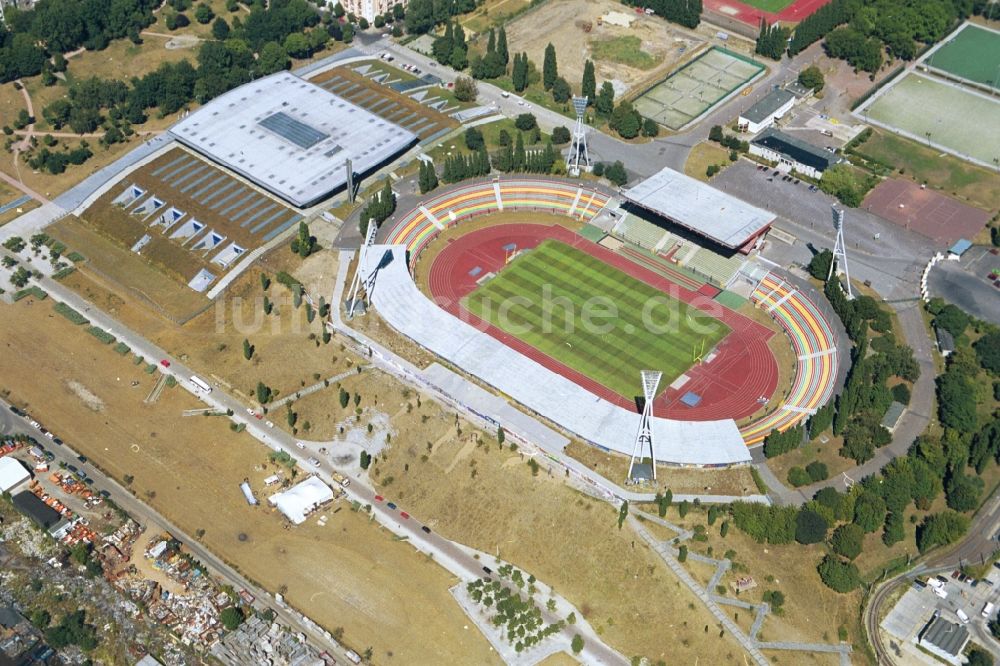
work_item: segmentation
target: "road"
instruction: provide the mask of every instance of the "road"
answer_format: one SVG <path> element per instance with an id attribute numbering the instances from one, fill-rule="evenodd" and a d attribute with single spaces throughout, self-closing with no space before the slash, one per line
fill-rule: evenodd
<path id="1" fill-rule="evenodd" d="M 23 433 L 36 439 L 44 448 L 55 456 L 54 464 L 62 463 L 80 468 L 95 481 L 95 487 L 109 491 L 112 500 L 145 528 L 167 531 L 185 546 L 188 551 L 215 575 L 238 590 L 245 589 L 256 598 L 255 605 L 259 608 L 270 608 L 282 623 L 306 635 L 313 646 L 340 659 L 347 659 L 344 649 L 314 624 L 303 622 L 300 615 L 286 606 L 277 604 L 272 595 L 245 578 L 192 537 L 155 510 L 134 496 L 131 492 L 90 462 L 84 464 L 69 444 L 57 445 L 26 420 L 13 414 L 8 403 L 0 399 L 0 434 Z"/>
<path id="2" fill-rule="evenodd" d="M 47 277 L 33 279 L 53 300 L 65 303 L 87 317 L 93 325 L 105 329 L 151 363 L 157 363 L 160 372 L 174 376 L 180 385 L 193 394 L 209 407 L 222 412 L 233 410 L 232 422 L 246 424 L 246 432 L 274 450 L 285 451 L 305 469 L 312 471 L 330 485 L 337 485 L 333 478 L 334 473 L 348 473 L 352 470 L 335 467 L 328 457 L 312 463 L 305 451 L 297 447 L 295 438 L 279 428 L 268 428 L 265 422 L 247 414 L 246 405 L 217 387 L 207 393 L 198 389 L 190 381 L 195 372 L 165 351 L 115 320 L 80 296 Z M 348 499 L 359 502 L 362 506 L 371 505 L 372 515 L 385 527 L 400 537 L 404 537 L 419 550 L 432 556 L 436 562 L 461 580 L 470 581 L 484 576 L 481 563 L 471 551 L 432 532 L 414 517 L 404 517 L 401 512 L 374 500 L 376 493 L 361 475 L 354 475 L 345 491 Z M 562 630 L 571 639 L 574 633 L 580 633 L 586 641 L 581 657 L 592 664 L 626 664 L 627 659 L 603 643 L 597 634 L 583 621 Z M 223 564 L 204 548 L 197 546 L 199 558 L 204 553 L 208 564 Z M 124 489 L 116 485 L 116 500 Z M 159 364 L 160 360 L 168 360 L 169 368 Z M 134 506 L 145 506 L 133 497 Z M 188 536 L 186 544 L 198 544 Z M 153 512 L 148 506 L 144 511 Z"/>

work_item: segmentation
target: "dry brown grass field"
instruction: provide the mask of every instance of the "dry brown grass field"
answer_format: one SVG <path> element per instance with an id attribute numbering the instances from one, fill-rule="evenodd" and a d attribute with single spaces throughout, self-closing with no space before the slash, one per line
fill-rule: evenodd
<path id="1" fill-rule="evenodd" d="M 728 585 L 738 576 L 751 575 L 758 584 L 758 588 L 739 594 L 739 599 L 753 603 L 761 602 L 764 590 L 779 590 L 786 596 L 782 613 L 769 615 L 763 626 L 759 639 L 768 640 L 836 643 L 838 639 L 838 626 L 847 626 L 850 642 L 861 641 L 858 610 L 861 597 L 860 590 L 845 595 L 834 592 L 822 583 L 816 569 L 826 550 L 823 544 L 806 546 L 796 543 L 781 545 L 758 544 L 731 524 L 727 536 L 721 538 L 719 528 L 725 517 L 720 517 L 713 526 L 707 526 L 708 542 L 688 542 L 691 551 L 706 554 L 710 546 L 714 557 L 721 557 L 729 550 L 734 551 L 734 568 L 722 578 L 722 584 Z M 707 525 L 706 512 L 692 508 L 684 519 L 680 518 L 676 504 L 669 509 L 666 518 L 689 529 L 698 524 Z M 778 656 L 781 662 L 827 664 L 824 656 L 796 652 Z M 855 663 L 867 663 L 862 652 L 857 651 L 851 655 Z M 866 541 L 866 546 L 878 553 L 875 543 Z M 728 596 L 735 596 L 731 589 Z"/>
<path id="2" fill-rule="evenodd" d="M 376 479 L 387 498 L 402 501 L 442 535 L 499 556 L 550 584 L 577 606 L 607 642 L 627 655 L 641 655 L 674 663 L 694 663 L 699 660 L 722 664 L 743 664 L 742 651 L 730 636 L 720 637 L 712 617 L 666 568 L 662 560 L 629 531 L 616 528 L 617 509 L 567 488 L 560 477 L 549 477 L 544 470 L 535 477 L 522 455 L 485 437 L 479 444 L 471 432 L 456 433 L 453 418 L 443 417 L 444 434 L 433 440 L 436 430 L 398 440 L 376 465 Z M 707 625 L 711 640 L 705 639 Z"/>
<path id="3" fill-rule="evenodd" d="M 321 513 L 330 519 L 325 527 L 313 520 L 288 530 L 284 520 L 264 507 L 248 507 L 237 486 L 246 477 L 263 497 L 262 478 L 275 470 L 267 461 L 267 449 L 245 434 L 232 433 L 225 418 L 181 417 L 180 412 L 202 404 L 179 388 L 167 389 L 155 404 L 142 403 L 156 378 L 52 312 L 51 302 L 26 300 L 1 308 L 0 336 L 14 353 L 0 354 L 0 374 L 3 393 L 118 480 L 132 476 L 131 489 L 189 534 L 204 529 L 203 543 L 269 591 L 283 590 L 287 600 L 331 631 L 342 626 L 347 643 L 362 648 L 373 645 L 378 663 L 498 663 L 484 638 L 476 631 L 463 629 L 468 621 L 447 590 L 456 580 L 432 562 L 343 504 L 334 504 Z"/>
<path id="4" fill-rule="evenodd" d="M 693 147 L 684 165 L 684 174 L 705 182 L 709 181 L 706 171 L 710 165 L 719 165 L 724 167 L 730 164 L 728 151 L 715 143 L 704 140 Z"/>
<path id="5" fill-rule="evenodd" d="M 602 80 L 615 80 L 623 89 L 638 91 L 663 78 L 704 41 L 700 38 L 669 24 L 661 18 L 636 14 L 634 9 L 609 0 L 550 0 L 520 16 L 506 26 L 511 53 L 525 51 L 540 71 L 546 46 L 550 41 L 556 49 L 559 72 L 575 90 L 579 90 L 586 58 L 594 60 L 598 86 Z M 623 43 L 623 38 L 638 38 L 643 56 L 631 48 L 618 49 L 619 62 L 594 58 L 595 42 Z M 599 26 L 597 21 L 610 12 L 624 14 L 633 20 L 629 28 L 613 25 L 605 21 Z M 591 32 L 584 31 L 584 24 L 590 22 Z"/>
<path id="6" fill-rule="evenodd" d="M 748 468 L 713 469 L 680 468 L 661 465 L 658 469 L 657 478 L 660 490 L 669 488 L 673 494 L 696 494 L 743 495 L 754 494 L 758 492 Z M 589 445 L 573 440 L 566 449 L 566 453 L 612 481 L 619 483 L 627 476 L 629 461 L 628 457 L 620 454 L 607 453 Z"/>

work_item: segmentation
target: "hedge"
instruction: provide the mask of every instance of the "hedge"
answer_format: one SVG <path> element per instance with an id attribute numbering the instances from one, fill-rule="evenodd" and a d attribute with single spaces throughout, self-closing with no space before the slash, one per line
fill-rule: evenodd
<path id="1" fill-rule="evenodd" d="M 123 356 L 126 355 L 130 352 L 130 348 L 123 342 L 119 342 L 114 349 L 115 352 Z"/>
<path id="2" fill-rule="evenodd" d="M 45 300 L 49 295 L 37 285 L 23 289 L 15 293 L 12 298 L 14 302 L 16 302 L 28 296 L 33 296 L 39 300 Z"/>
<path id="3" fill-rule="evenodd" d="M 53 305 L 54 311 L 60 314 L 74 324 L 81 325 L 89 323 L 89 320 L 87 319 L 81 314 L 69 306 L 62 302 L 58 302 Z"/>
<path id="4" fill-rule="evenodd" d="M 71 274 L 76 270 L 74 266 L 68 266 L 54 273 L 51 277 L 55 280 L 60 280 L 66 277 Z"/>
<path id="5" fill-rule="evenodd" d="M 71 262 L 77 263 L 85 261 L 85 256 L 78 252 L 75 251 L 65 256 Z"/>
<path id="6" fill-rule="evenodd" d="M 116 337 L 97 326 L 92 326 L 86 330 L 97 339 L 106 344 L 110 344 L 116 341 Z"/>

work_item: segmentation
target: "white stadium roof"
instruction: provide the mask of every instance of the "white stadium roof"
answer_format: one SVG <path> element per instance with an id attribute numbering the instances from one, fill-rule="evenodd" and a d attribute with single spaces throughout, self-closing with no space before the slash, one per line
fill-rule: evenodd
<path id="1" fill-rule="evenodd" d="M 776 216 L 768 211 L 758 208 L 677 171 L 666 168 L 630 188 L 622 191 L 622 195 L 629 201 L 653 212 L 729 248 L 738 248 L 773 222 Z"/>
<path id="2" fill-rule="evenodd" d="M 627 454 L 631 452 L 640 417 L 634 410 L 626 409 L 599 397 L 440 308 L 418 289 L 406 266 L 406 247 L 402 245 L 374 245 L 366 253 L 366 272 L 380 265 L 371 298 L 380 315 L 398 331 L 463 370 L 478 377 L 506 396 L 596 445 Z M 653 417 L 657 461 L 688 465 L 729 465 L 751 462 L 750 454 L 733 419 L 710 421 L 679 421 Z M 557 433 L 540 433 L 522 423 L 518 427 L 527 437 L 546 448 L 563 448 Z M 506 413 L 490 409 L 492 418 L 506 418 Z"/>
<path id="3" fill-rule="evenodd" d="M 16 459 L 8 456 L 0 458 L 0 492 L 7 492 L 30 479 L 30 472 Z"/>
<path id="4" fill-rule="evenodd" d="M 252 182 L 299 207 L 312 205 L 346 183 L 346 160 L 351 159 L 354 173 L 365 173 L 409 147 L 417 140 L 417 135 L 288 72 L 281 72 L 254 81 L 219 96 L 174 125 L 170 131 L 178 140 L 211 159 L 246 177 Z"/>
<path id="5" fill-rule="evenodd" d="M 317 477 L 312 476 L 283 492 L 272 495 L 269 499 L 270 504 L 277 507 L 292 523 L 297 524 L 304 522 L 308 514 L 320 505 L 333 499 L 334 495 L 333 490 Z"/>

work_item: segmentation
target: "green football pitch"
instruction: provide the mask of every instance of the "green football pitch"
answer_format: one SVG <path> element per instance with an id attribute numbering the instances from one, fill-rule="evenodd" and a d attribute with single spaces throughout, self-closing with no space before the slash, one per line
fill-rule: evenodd
<path id="1" fill-rule="evenodd" d="M 740 0 L 741 3 L 771 13 L 778 13 L 793 3 L 795 0 Z"/>
<path id="2" fill-rule="evenodd" d="M 945 71 L 968 80 L 1000 89 L 1000 33 L 967 23 L 957 34 L 942 45 L 927 58 L 926 64 L 933 68 Z"/>
<path id="3" fill-rule="evenodd" d="M 640 370 L 659 370 L 665 373 L 659 387 L 662 391 L 693 364 L 695 353 L 708 352 L 729 333 L 729 328 L 720 321 L 636 279 L 586 253 L 560 242 L 549 240 L 513 260 L 506 268 L 465 298 L 465 307 L 472 313 L 620 395 L 628 398 L 641 393 Z"/>

